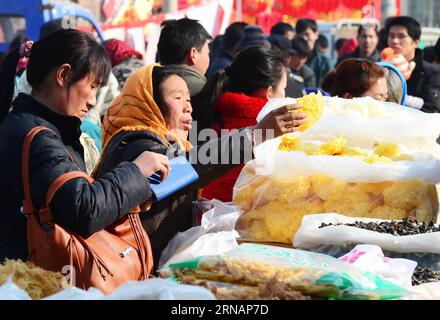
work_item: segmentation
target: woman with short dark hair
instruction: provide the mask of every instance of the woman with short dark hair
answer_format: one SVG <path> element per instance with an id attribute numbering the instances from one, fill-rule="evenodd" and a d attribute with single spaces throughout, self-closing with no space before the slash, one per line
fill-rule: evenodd
<path id="1" fill-rule="evenodd" d="M 384 69 L 375 63 L 365 59 L 349 58 L 340 63 L 336 69 L 328 74 L 323 80 L 322 84 L 322 88 L 333 96 L 337 96 L 348 99 L 356 97 L 362 97 L 369 96 L 377 100 L 386 101 L 388 93 L 387 82 Z"/>
<path id="2" fill-rule="evenodd" d="M 37 209 L 42 208 L 49 188 L 55 180 L 66 173 L 74 171 L 85 171 L 84 151 L 79 139 L 81 133 L 80 125 L 88 110 L 96 101 L 96 89 L 106 83 L 111 68 L 104 49 L 89 35 L 80 31 L 69 29 L 63 29 L 55 32 L 32 44 L 28 42 L 23 46 L 8 53 L 0 69 L 0 149 L 0 164 L 0 262 L 6 259 L 18 259 L 27 260 L 29 254 L 27 244 L 27 221 L 22 209 L 24 197 L 21 168 L 22 149 L 25 138 L 32 129 L 41 126 L 51 130 L 44 130 L 36 136 L 31 145 L 29 155 L 29 170 L 30 192 L 33 203 Z M 117 166 L 106 175 L 90 184 L 86 178 L 77 178 L 65 183 L 55 194 L 50 204 L 54 223 L 75 234 L 85 238 L 112 225 L 152 195 L 146 178 L 155 172 L 160 171 L 166 175 L 168 171 L 168 160 L 165 156 L 145 151 L 131 162 L 124 162 Z M 27 79 L 32 88 L 32 94 L 20 93 L 12 103 L 14 86 L 15 68 L 20 57 L 28 56 Z M 81 270 L 76 270 L 78 277 Z"/>

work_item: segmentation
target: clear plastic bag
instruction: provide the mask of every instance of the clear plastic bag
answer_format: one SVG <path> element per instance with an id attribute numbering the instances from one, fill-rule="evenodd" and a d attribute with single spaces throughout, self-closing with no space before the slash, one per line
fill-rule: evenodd
<path id="1" fill-rule="evenodd" d="M 163 271 L 162 276 L 183 275 L 207 280 L 256 286 L 274 278 L 288 285 L 293 289 L 314 298 L 351 299 L 391 299 L 400 297 L 406 294 L 405 289 L 369 272 L 363 271 L 349 264 L 329 256 L 306 251 L 256 244 L 241 244 L 236 248 L 222 255 L 202 257 L 179 263 L 169 265 L 169 268 Z"/>
<path id="2" fill-rule="evenodd" d="M 316 213 L 334 212 L 352 216 L 391 219 L 400 219 L 414 215 L 420 221 L 437 221 L 439 206 L 437 190 L 435 186 L 440 182 L 440 147 L 436 142 L 440 126 L 440 115 L 428 114 L 392 103 L 380 102 L 368 97 L 349 99 L 334 97 L 324 97 L 323 113 L 315 112 L 320 116 L 317 122 L 312 124 L 306 131 L 294 133 L 297 138 L 310 144 L 324 143 L 341 135 L 346 140 L 348 148 L 371 152 L 379 143 L 396 144 L 413 161 L 393 161 L 389 163 L 367 163 L 355 156 L 308 155 L 306 151 L 278 151 L 282 137 L 267 141 L 254 149 L 255 159 L 247 163 L 243 169 L 234 187 L 233 198 L 235 203 L 241 206 L 245 213 L 236 224 L 242 238 L 261 241 L 291 242 L 305 215 Z M 270 111 L 295 101 L 291 99 L 270 100 L 257 117 L 258 122 Z"/>
<path id="3" fill-rule="evenodd" d="M 278 151 L 281 138 L 266 142 L 255 149 L 255 159 L 246 164 L 234 186 L 233 199 L 245 212 L 236 226 L 242 237 L 263 241 L 291 242 L 296 231 L 299 227 L 303 216 L 316 213 L 335 212 L 351 216 L 370 217 L 389 219 L 401 219 L 415 215 L 419 221 L 436 221 L 438 210 L 438 198 L 435 184 L 440 182 L 440 161 L 429 154 L 405 149 L 405 153 L 413 157 L 414 161 L 391 161 L 391 163 L 367 163 L 355 157 L 323 155 L 309 155 L 300 151 Z"/>
<path id="4" fill-rule="evenodd" d="M 156 278 L 142 281 L 131 281 L 123 285 L 110 295 L 104 298 L 107 300 L 216 300 L 215 296 L 207 289 L 196 286 L 178 284 L 169 280 Z"/>
<path id="5" fill-rule="evenodd" d="M 210 201 L 208 207 L 212 206 L 212 209 L 204 213 L 201 220 L 201 225 L 179 233 L 172 238 L 162 253 L 158 267 L 159 270 L 169 263 L 189 259 L 199 255 L 216 254 L 221 254 L 237 246 L 238 245 L 235 239 L 239 237 L 238 233 L 234 230 L 237 219 L 243 214 L 239 207 L 219 201 L 214 199 Z"/>

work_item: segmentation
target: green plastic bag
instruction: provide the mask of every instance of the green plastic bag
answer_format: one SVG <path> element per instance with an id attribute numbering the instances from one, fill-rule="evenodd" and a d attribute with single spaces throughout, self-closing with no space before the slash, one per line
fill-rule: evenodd
<path id="1" fill-rule="evenodd" d="M 263 284 L 276 277 L 278 281 L 288 284 L 291 288 L 313 298 L 336 299 L 394 299 L 399 298 L 407 294 L 407 290 L 392 283 L 374 274 L 359 269 L 351 265 L 330 256 L 306 251 L 258 244 L 244 243 L 223 255 L 205 256 L 178 263 L 172 264 L 164 271 L 163 276 L 177 276 L 181 275 L 192 276 L 199 279 L 256 286 Z"/>

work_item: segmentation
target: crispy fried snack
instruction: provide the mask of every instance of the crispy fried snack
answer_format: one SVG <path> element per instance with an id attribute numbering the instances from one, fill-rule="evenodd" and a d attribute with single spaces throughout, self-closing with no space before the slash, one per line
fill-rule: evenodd
<path id="1" fill-rule="evenodd" d="M 270 261 L 266 263 L 234 258 L 221 258 L 217 256 L 213 256 L 203 260 L 199 263 L 198 268 L 184 268 L 174 269 L 173 273 L 179 277 L 190 277 L 204 281 L 213 281 L 223 283 L 230 283 L 238 285 L 253 287 L 264 287 L 272 282 L 275 277 L 277 283 L 282 283 L 290 292 L 298 291 L 307 296 L 315 298 L 334 297 L 340 296 L 341 294 L 336 286 L 328 284 L 317 284 L 316 280 L 327 272 L 323 269 L 312 269 L 306 266 L 295 268 L 291 268 L 279 267 L 272 265 Z"/>
<path id="2" fill-rule="evenodd" d="M 57 272 L 47 271 L 36 266 L 30 262 L 23 262 L 20 260 L 7 260 L 2 264 L 0 266 L 0 285 L 4 284 L 9 276 L 13 275 L 13 281 L 17 286 L 26 291 L 33 300 L 41 299 L 56 293 L 68 287 L 67 281 L 66 280 L 61 273 Z"/>
<path id="3" fill-rule="evenodd" d="M 243 194 L 239 189 L 233 201 L 244 208 L 245 214 L 237 220 L 236 228 L 243 239 L 273 242 L 291 243 L 296 232 L 301 225 L 302 219 L 305 215 L 327 212 L 332 212 L 355 217 L 366 217 L 397 220 L 413 216 L 422 221 L 428 222 L 436 218 L 436 214 L 438 210 L 438 201 L 435 187 L 424 180 L 414 180 L 387 182 L 365 183 L 346 183 L 320 174 L 316 174 L 291 181 L 278 179 L 266 180 L 265 185 L 258 184 L 258 190 L 254 189 L 252 183 L 245 187 Z"/>
<path id="4" fill-rule="evenodd" d="M 204 287 L 208 289 L 220 300 L 310 300 L 310 297 L 304 295 L 300 292 L 293 289 L 293 287 L 278 280 L 276 275 L 270 279 L 265 283 L 260 284 L 257 286 L 237 285 L 233 284 L 224 285 L 223 283 L 213 282 L 209 282 L 205 280 L 200 280 L 192 276 L 184 276 L 181 272 L 177 272 L 177 277 L 182 284 L 196 285 Z"/>

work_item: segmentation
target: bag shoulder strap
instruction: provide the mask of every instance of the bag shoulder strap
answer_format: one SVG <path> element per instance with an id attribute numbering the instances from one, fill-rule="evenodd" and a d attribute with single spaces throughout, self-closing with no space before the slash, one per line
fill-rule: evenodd
<path id="1" fill-rule="evenodd" d="M 30 158 L 30 147 L 33 140 L 37 134 L 44 130 L 48 130 L 52 131 L 52 130 L 43 126 L 37 126 L 30 130 L 25 137 L 24 142 L 22 148 L 21 171 L 22 177 L 22 182 L 24 191 L 23 212 L 26 215 L 28 215 L 36 212 L 35 208 L 32 202 L 30 188 L 29 162 Z"/>
<path id="2" fill-rule="evenodd" d="M 32 141 L 38 133 L 44 130 L 48 130 L 53 132 L 52 130 L 43 126 L 39 126 L 34 128 L 27 134 L 23 145 L 22 154 L 22 176 L 24 191 L 23 213 L 27 215 L 37 212 L 31 198 L 30 185 L 29 164 L 30 148 Z M 80 171 L 71 171 L 61 175 L 54 180 L 50 186 L 46 194 L 45 203 L 43 207 L 40 211 L 40 222 L 44 224 L 49 222 L 53 219 L 50 207 L 50 204 L 56 192 L 66 183 L 77 178 L 85 178 L 91 184 L 94 180 L 84 172 Z"/>

